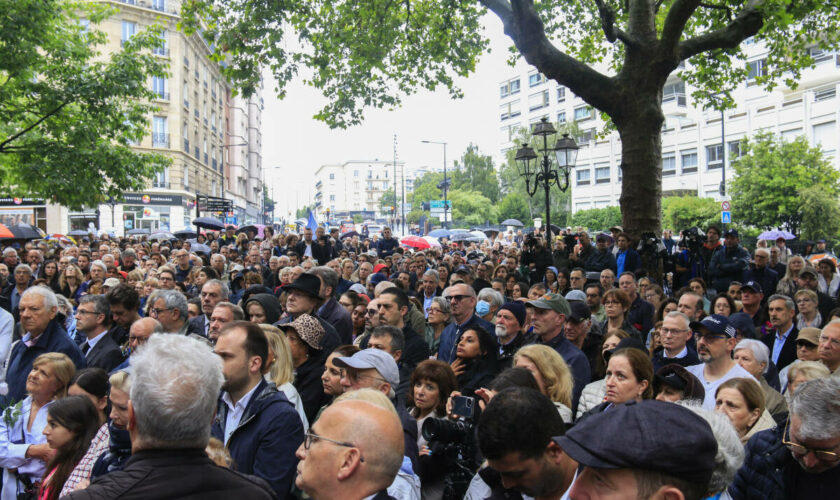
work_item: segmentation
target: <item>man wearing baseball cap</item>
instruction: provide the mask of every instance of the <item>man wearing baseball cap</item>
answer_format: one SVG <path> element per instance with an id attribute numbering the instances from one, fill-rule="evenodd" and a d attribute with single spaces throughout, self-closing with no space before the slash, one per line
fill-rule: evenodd
<path id="1" fill-rule="evenodd" d="M 734 280 L 741 281 L 744 273 L 748 267 L 750 259 L 750 255 L 748 251 L 740 245 L 740 240 L 738 231 L 734 229 L 729 229 L 724 234 L 724 246 L 713 254 L 708 267 L 708 274 L 711 281 L 712 288 L 719 291 L 727 290 L 730 282 Z"/>
<path id="2" fill-rule="evenodd" d="M 593 325 L 591 319 L 591 311 L 584 301 L 568 300 L 571 312 L 567 319 L 564 332 L 566 339 L 583 352 L 589 362 L 591 371 L 595 370 L 596 362 L 600 353 L 600 348 L 602 341 L 602 334 L 599 328 Z"/>
<path id="3" fill-rule="evenodd" d="M 763 304 L 764 294 L 763 288 L 760 283 L 753 281 L 748 281 L 741 286 L 741 300 L 743 307 L 742 311 L 747 314 L 752 318 L 753 324 L 756 328 L 760 328 L 765 325 L 769 318 L 766 308 Z"/>
<path id="4" fill-rule="evenodd" d="M 564 453 L 583 466 L 569 492 L 569 498 L 602 498 L 605 489 L 612 493 L 611 498 L 629 499 L 646 498 L 681 499 L 700 499 L 706 497 L 715 467 L 715 458 L 718 446 L 715 436 L 709 424 L 691 410 L 672 403 L 657 401 L 631 401 L 605 412 L 593 415 L 577 424 L 563 436 L 555 437 L 554 441 Z"/>
<path id="5" fill-rule="evenodd" d="M 546 345 L 556 350 L 563 358 L 569 366 L 575 380 L 573 391 L 573 412 L 576 407 L 581 392 L 584 386 L 590 382 L 591 376 L 591 371 L 589 363 L 586 357 L 580 349 L 567 340 L 564 332 L 566 320 L 571 314 L 571 309 L 568 302 L 560 294 L 547 294 L 540 298 L 527 302 L 526 306 L 533 309 L 533 331 L 537 336 L 536 343 Z"/>
<path id="6" fill-rule="evenodd" d="M 398 367 L 393 357 L 388 353 L 382 350 L 373 348 L 367 348 L 347 357 L 338 357 L 333 360 L 333 364 L 342 370 L 340 382 L 345 392 L 366 388 L 370 388 L 381 392 L 387 396 L 392 402 L 396 402 L 396 391 L 400 380 Z M 416 471 L 418 457 L 418 448 L 417 444 L 418 430 L 416 420 L 410 416 L 403 405 L 394 405 L 400 418 L 404 432 L 405 456 L 409 457 Z"/>
<path id="7" fill-rule="evenodd" d="M 725 316 L 713 314 L 698 322 L 691 322 L 690 327 L 695 333 L 698 356 L 703 363 L 686 367 L 686 369 L 703 383 L 705 394 L 703 408 L 714 411 L 717 388 L 725 381 L 734 378 L 755 378 L 732 359 L 732 352 L 737 344 L 736 331 Z"/>

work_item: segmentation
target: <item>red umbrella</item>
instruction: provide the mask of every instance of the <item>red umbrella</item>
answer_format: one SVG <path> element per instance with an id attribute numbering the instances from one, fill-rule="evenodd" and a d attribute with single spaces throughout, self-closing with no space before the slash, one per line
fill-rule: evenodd
<path id="1" fill-rule="evenodd" d="M 421 237 L 417 236 L 408 236 L 401 239 L 400 244 L 411 247 L 417 249 L 427 249 L 431 248 L 430 243 Z"/>
<path id="2" fill-rule="evenodd" d="M 0 224 L 0 238 L 15 238 L 15 235 L 10 231 L 8 227 L 2 224 Z"/>

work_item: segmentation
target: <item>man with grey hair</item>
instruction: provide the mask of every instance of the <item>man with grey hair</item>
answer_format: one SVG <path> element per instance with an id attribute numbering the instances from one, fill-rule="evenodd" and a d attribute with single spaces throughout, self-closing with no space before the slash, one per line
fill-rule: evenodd
<path id="1" fill-rule="evenodd" d="M 219 253 L 211 254 L 210 261 L 210 265 L 217 273 L 222 281 L 227 282 L 229 281 L 229 277 L 227 271 L 227 267 L 226 260 L 225 256 Z"/>
<path id="2" fill-rule="evenodd" d="M 767 304 L 767 312 L 773 328 L 761 339 L 770 350 L 771 354 L 771 360 L 778 369 L 782 369 L 797 359 L 796 349 L 796 341 L 799 331 L 795 324 L 796 312 L 795 304 L 791 298 L 785 295 L 776 294 L 769 297 Z"/>
<path id="3" fill-rule="evenodd" d="M 342 306 L 338 302 L 335 297 L 339 276 L 334 270 L 325 265 L 314 268 L 308 272 L 318 277 L 320 281 L 320 286 L 319 295 L 325 300 L 318 310 L 318 316 L 324 319 L 334 327 L 340 337 L 343 344 L 351 344 L 353 329 L 352 320 L 349 312 Z"/>
<path id="4" fill-rule="evenodd" d="M 14 273 L 12 282 L 0 294 L 0 307 L 2 307 L 12 314 L 16 321 L 19 321 L 19 314 L 18 309 L 22 294 L 29 288 L 33 275 L 32 269 L 26 264 L 21 263 L 14 268 Z"/>
<path id="5" fill-rule="evenodd" d="M 660 337 L 663 349 L 654 353 L 652 360 L 655 372 L 666 365 L 674 363 L 684 367 L 701 363 L 695 349 L 688 345 L 688 341 L 692 336 L 690 325 L 690 318 L 684 313 L 677 311 L 672 311 L 665 316 L 660 332 Z"/>
<path id="6" fill-rule="evenodd" d="M 430 269 L 424 272 L 422 276 L 422 293 L 424 313 L 424 317 L 428 318 L 429 309 L 434 298 L 440 294 L 439 283 L 440 280 L 439 275 L 436 270 Z"/>
<path id="7" fill-rule="evenodd" d="M 191 326 L 203 336 L 208 337 L 210 332 L 211 316 L 216 305 L 220 302 L 228 300 L 230 293 L 227 285 L 219 279 L 210 279 L 204 283 L 199 294 L 201 302 L 201 309 L 203 313 L 190 320 Z"/>
<path id="8" fill-rule="evenodd" d="M 746 458 L 728 491 L 734 500 L 760 499 L 765 500 L 835 498 L 840 490 L 840 409 L 840 380 L 836 376 L 812 380 L 799 385 L 791 401 L 790 416 L 785 425 L 759 432 L 750 439 L 746 446 Z"/>
<path id="9" fill-rule="evenodd" d="M 504 302 L 504 296 L 497 291 L 489 287 L 486 287 L 479 291 L 477 297 L 478 301 L 476 307 L 476 311 L 481 317 L 481 318 L 491 322 L 499 308 Z"/>
<path id="10" fill-rule="evenodd" d="M 744 273 L 743 282 L 754 281 L 760 283 L 765 294 L 769 296 L 775 293 L 780 277 L 778 273 L 770 266 L 770 251 L 766 248 L 757 248 L 754 252 L 753 261 Z"/>
<path id="11" fill-rule="evenodd" d="M 444 297 L 449 301 L 454 321 L 445 328 L 441 334 L 438 355 L 438 359 L 449 363 L 455 360 L 455 350 L 463 332 L 473 326 L 478 326 L 489 332 L 495 331 L 494 325 L 475 314 L 475 308 L 477 301 L 474 289 L 468 285 L 461 283 L 450 286 L 445 290 Z"/>
<path id="12" fill-rule="evenodd" d="M 18 254 L 16 250 L 12 247 L 6 247 L 3 251 L 3 263 L 5 263 L 9 269 L 13 269 L 15 267 L 20 263 Z"/>
<path id="13" fill-rule="evenodd" d="M 97 479 L 86 489 L 73 492 L 66 499 L 98 499 L 115 498 L 130 499 L 167 498 L 229 498 L 233 491 L 238 498 L 269 499 L 276 497 L 270 487 L 261 479 L 244 475 L 214 464 L 205 451 L 210 437 L 211 423 L 223 381 L 222 360 L 200 341 L 173 335 L 155 335 L 134 357 L 127 422 L 132 444 L 132 455 L 122 471 L 112 472 Z"/>
<path id="14" fill-rule="evenodd" d="M 89 292 L 88 291 L 95 283 L 103 283 L 107 274 L 107 266 L 100 260 L 96 260 L 90 263 L 89 274 L 90 279 L 82 283 L 79 288 L 79 296 Z"/>
<path id="15" fill-rule="evenodd" d="M 87 366 L 93 368 L 101 368 L 108 373 L 123 362 L 123 356 L 120 348 L 108 333 L 111 320 L 111 313 L 109 303 L 104 295 L 86 295 L 81 297 L 75 314 L 77 331 L 85 335 L 85 340 L 81 343 L 80 348 L 86 359 Z"/>
<path id="16" fill-rule="evenodd" d="M 151 295 L 149 299 L 150 306 L 149 311 L 150 316 L 158 320 L 162 325 L 166 333 L 198 337 L 206 342 L 207 339 L 202 335 L 202 331 L 196 329 L 188 320 L 188 309 L 186 297 L 178 291 L 172 290 L 158 290 Z"/>
<path id="17" fill-rule="evenodd" d="M 70 357 L 77 369 L 85 368 L 86 363 L 81 351 L 70 338 L 60 322 L 56 320 L 58 305 L 55 293 L 47 287 L 35 286 L 26 290 L 20 300 L 20 326 L 24 334 L 20 341 L 14 344 L 6 365 L 6 393 L 0 384 L 0 394 L 5 394 L 0 400 L 0 406 L 5 406 L 12 402 L 23 400 L 26 396 L 26 382 L 34 361 L 39 355 L 50 352 L 60 352 Z"/>

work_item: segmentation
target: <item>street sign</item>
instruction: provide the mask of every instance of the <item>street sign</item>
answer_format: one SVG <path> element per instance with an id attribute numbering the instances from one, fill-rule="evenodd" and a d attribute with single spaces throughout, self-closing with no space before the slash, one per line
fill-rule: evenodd
<path id="1" fill-rule="evenodd" d="M 723 224 L 727 224 L 731 223 L 731 212 L 729 211 L 722 211 L 721 216 L 721 221 Z"/>
<path id="2" fill-rule="evenodd" d="M 444 207 L 444 201 L 442 200 L 431 200 L 430 203 L 430 209 L 433 210 L 437 208 L 441 210 L 442 211 Z M 446 200 L 446 208 L 451 211 L 452 206 L 451 204 L 451 200 Z"/>
<path id="3" fill-rule="evenodd" d="M 722 201 L 721 206 L 721 210 L 725 212 L 726 212 L 730 211 L 731 207 L 730 201 L 726 200 L 728 201 Z"/>

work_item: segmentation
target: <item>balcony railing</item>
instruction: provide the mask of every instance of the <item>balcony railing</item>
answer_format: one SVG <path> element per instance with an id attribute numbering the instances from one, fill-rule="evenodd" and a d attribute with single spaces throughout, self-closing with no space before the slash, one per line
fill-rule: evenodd
<path id="1" fill-rule="evenodd" d="M 169 134 L 161 133 L 152 133 L 152 143 L 153 147 L 160 147 L 169 148 L 170 143 L 170 139 Z"/>
<path id="2" fill-rule="evenodd" d="M 189 145 L 189 141 L 188 139 L 184 139 L 184 151 L 187 153 L 189 153 L 190 149 Z"/>
<path id="3" fill-rule="evenodd" d="M 152 53 L 159 56 L 168 57 L 170 54 L 170 49 L 165 47 L 157 47 L 152 49 Z"/>
<path id="4" fill-rule="evenodd" d="M 156 100 L 160 100 L 169 101 L 170 99 L 170 93 L 166 92 L 158 91 L 154 91 L 157 96 Z"/>
<path id="5" fill-rule="evenodd" d="M 167 181 L 158 180 L 154 180 L 152 184 L 153 187 L 158 188 L 162 188 L 169 189 L 171 184 Z"/>
<path id="6" fill-rule="evenodd" d="M 685 107 L 687 103 L 686 99 L 686 95 L 683 93 L 672 93 L 663 95 L 662 103 L 674 102 L 681 107 Z"/>

